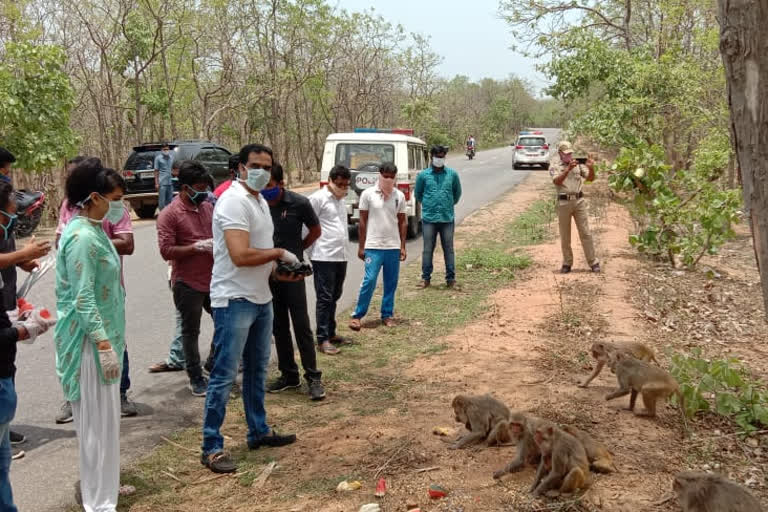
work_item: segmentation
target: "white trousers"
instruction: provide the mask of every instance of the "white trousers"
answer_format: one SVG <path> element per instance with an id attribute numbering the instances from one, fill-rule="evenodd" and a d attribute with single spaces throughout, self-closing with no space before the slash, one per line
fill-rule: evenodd
<path id="1" fill-rule="evenodd" d="M 85 512 L 116 512 L 119 488 L 120 470 L 120 447 L 119 443 L 120 423 L 120 406 L 119 383 L 104 385 L 101 381 L 99 372 L 94 359 L 94 348 L 92 343 L 85 341 L 82 356 L 80 382 L 81 400 L 72 402 L 74 423 L 79 442 L 79 455 L 82 501 Z"/>

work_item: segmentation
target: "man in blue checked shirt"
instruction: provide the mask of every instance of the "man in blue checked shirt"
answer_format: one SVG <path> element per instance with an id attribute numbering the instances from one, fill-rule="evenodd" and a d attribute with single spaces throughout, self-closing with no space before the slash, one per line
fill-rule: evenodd
<path id="1" fill-rule="evenodd" d="M 433 146 L 430 151 L 432 159 L 432 164 L 418 175 L 415 187 L 415 199 L 422 204 L 423 248 L 422 263 L 422 279 L 418 285 L 422 289 L 430 286 L 433 269 L 433 255 L 437 239 L 438 232 L 445 260 L 447 288 L 452 288 L 456 285 L 455 268 L 454 237 L 455 220 L 454 207 L 458 202 L 462 192 L 459 177 L 455 170 L 445 166 L 445 157 L 448 149 L 443 146 Z"/>

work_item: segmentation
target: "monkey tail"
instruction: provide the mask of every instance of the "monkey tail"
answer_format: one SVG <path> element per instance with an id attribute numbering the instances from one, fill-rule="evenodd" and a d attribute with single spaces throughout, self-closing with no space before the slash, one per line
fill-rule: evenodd
<path id="1" fill-rule="evenodd" d="M 654 353 L 651 353 L 650 357 L 650 361 L 651 361 L 658 365 L 660 364 L 656 358 Z"/>

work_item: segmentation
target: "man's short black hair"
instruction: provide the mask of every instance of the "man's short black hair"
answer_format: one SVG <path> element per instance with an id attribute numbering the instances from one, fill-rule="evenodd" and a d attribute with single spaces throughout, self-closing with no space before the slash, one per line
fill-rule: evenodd
<path id="1" fill-rule="evenodd" d="M 0 209 L 6 212 L 8 211 L 8 207 L 13 197 L 13 187 L 11 183 L 7 181 L 0 181 Z"/>
<path id="2" fill-rule="evenodd" d="M 235 153 L 230 156 L 228 162 L 228 169 L 231 171 L 236 171 L 240 162 L 240 157 L 239 153 Z"/>
<path id="3" fill-rule="evenodd" d="M 83 155 L 79 155 L 74 157 L 67 161 L 67 165 L 78 165 L 82 162 L 86 160 L 88 157 Z"/>
<path id="4" fill-rule="evenodd" d="M 256 154 L 264 153 L 268 154 L 273 159 L 273 153 L 272 149 L 264 145 L 260 144 L 249 144 L 242 147 L 239 153 L 239 163 L 244 165 L 247 163 L 249 155 L 252 153 L 258 153 Z"/>
<path id="5" fill-rule="evenodd" d="M 351 173 L 349 169 L 345 166 L 341 165 L 336 165 L 330 170 L 329 175 L 329 180 L 334 181 L 339 178 L 351 180 Z"/>
<path id="6" fill-rule="evenodd" d="M 277 183 L 284 182 L 284 172 L 283 168 L 281 164 L 274 161 L 271 170 L 271 178 Z"/>
<path id="7" fill-rule="evenodd" d="M 387 162 L 382 164 L 379 169 L 380 174 L 387 173 L 393 173 L 397 174 L 398 170 L 395 164 L 390 162 Z"/>
<path id="8" fill-rule="evenodd" d="M 100 159 L 92 157 L 86 159 L 75 167 L 67 178 L 65 187 L 68 202 L 72 205 L 76 205 L 88 197 L 91 193 L 96 192 L 102 195 L 108 194 L 118 188 L 125 191 L 126 187 L 125 183 L 121 175 L 112 169 L 103 167 Z"/>
<path id="9" fill-rule="evenodd" d="M 170 149 L 170 144 L 167 142 L 163 142 L 161 145 L 161 149 L 168 148 Z"/>
<path id="10" fill-rule="evenodd" d="M 209 174 L 207 168 L 200 162 L 192 160 L 184 160 L 179 167 L 179 172 L 178 177 L 180 185 L 185 185 L 192 186 L 198 184 L 209 184 Z"/>
<path id="11" fill-rule="evenodd" d="M 0 147 L 0 167 L 5 167 L 7 164 L 16 162 L 16 158 L 10 151 L 3 147 Z"/>
<path id="12" fill-rule="evenodd" d="M 447 154 L 449 149 L 445 146 L 441 145 L 435 145 L 431 147 L 430 152 L 430 156 L 434 156 L 438 154 Z"/>

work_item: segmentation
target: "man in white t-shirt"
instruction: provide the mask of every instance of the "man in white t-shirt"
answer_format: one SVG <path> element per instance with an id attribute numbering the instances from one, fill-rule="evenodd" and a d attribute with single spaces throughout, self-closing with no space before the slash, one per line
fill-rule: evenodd
<path id="1" fill-rule="evenodd" d="M 273 163 L 271 148 L 251 143 L 240 150 L 239 178 L 221 196 L 215 206 L 213 217 L 214 260 L 210 290 L 211 305 L 215 327 L 214 340 L 214 361 L 208 384 L 203 422 L 202 463 L 216 473 L 230 473 L 237 470 L 233 460 L 223 449 L 223 437 L 220 432 L 224 419 L 232 385 L 237 375 L 241 355 L 243 360 L 243 401 L 248 429 L 247 440 L 249 449 L 257 449 L 261 446 L 282 446 L 295 442 L 296 435 L 279 435 L 268 427 L 264 403 L 266 378 L 273 324 L 272 296 L 269 285 L 269 278 L 278 278 L 273 272 L 276 259 L 297 264 L 299 259 L 289 251 L 273 247 L 273 224 L 268 204 L 260 193 L 268 184 Z"/>
<path id="2" fill-rule="evenodd" d="M 368 311 L 378 277 L 379 272 L 383 267 L 383 297 L 381 307 L 381 322 L 388 327 L 394 326 L 394 301 L 399 275 L 399 262 L 406 260 L 406 207 L 404 194 L 394 187 L 398 168 L 393 164 L 387 163 L 381 166 L 379 179 L 376 185 L 365 190 L 360 196 L 359 205 L 360 212 L 358 257 L 365 262 L 365 273 L 360 289 L 357 304 L 349 325 L 352 330 L 358 331 L 361 327 L 361 319 Z"/>

